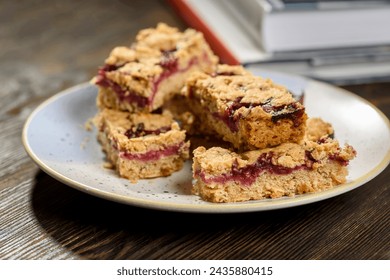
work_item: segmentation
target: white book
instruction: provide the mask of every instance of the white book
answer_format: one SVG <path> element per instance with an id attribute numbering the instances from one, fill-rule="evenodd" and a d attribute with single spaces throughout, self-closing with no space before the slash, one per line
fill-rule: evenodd
<path id="1" fill-rule="evenodd" d="M 256 35 L 255 29 L 249 29 L 243 24 L 238 22 L 232 14 L 232 7 L 227 4 L 228 0 L 170 0 L 171 4 L 189 25 L 203 32 L 207 40 L 216 54 L 220 57 L 222 63 L 235 64 L 241 64 L 255 73 L 258 69 L 265 69 L 302 75 L 338 84 L 346 84 L 376 81 L 390 81 L 390 45 L 378 45 L 348 48 L 336 48 L 313 50 L 273 52 L 267 52 L 262 48 Z M 382 27 L 385 31 L 390 32 L 390 25 Z M 244 4 L 254 0 L 236 1 Z"/>
<path id="2" fill-rule="evenodd" d="M 266 53 L 293 51 L 318 50 L 332 48 L 365 47 L 390 44 L 390 2 L 386 1 L 292 1 L 270 0 L 246 0 L 242 1 L 232 0 L 218 1 L 218 3 L 226 6 L 234 19 L 244 26 L 244 30 L 250 34 Z"/>

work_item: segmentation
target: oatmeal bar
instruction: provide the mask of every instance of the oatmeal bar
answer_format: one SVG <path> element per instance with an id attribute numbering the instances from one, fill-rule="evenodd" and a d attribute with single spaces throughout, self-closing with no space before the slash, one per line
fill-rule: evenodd
<path id="1" fill-rule="evenodd" d="M 330 124 L 318 118 L 308 119 L 308 128 L 306 132 L 305 139 L 301 144 L 293 143 L 285 143 L 276 147 L 246 152 L 239 154 L 223 148 L 215 147 L 208 149 L 200 147 L 194 151 L 193 166 L 193 175 L 196 181 L 193 187 L 193 192 L 201 196 L 204 200 L 212 202 L 234 202 L 288 196 L 325 190 L 346 182 L 346 177 L 348 173 L 347 164 L 356 156 L 356 152 L 351 145 L 346 145 L 342 148 L 336 140 L 332 139 L 333 129 Z"/>
<path id="2" fill-rule="evenodd" d="M 189 158 L 189 142 L 185 142 L 185 131 L 179 129 L 179 125 L 174 121 L 169 113 L 156 114 L 142 113 L 129 114 L 131 113 L 107 109 L 104 109 L 96 116 L 95 123 L 98 129 L 98 139 L 102 145 L 103 150 L 106 154 L 108 159 L 115 167 L 120 175 L 135 182 L 139 179 L 167 176 L 182 168 L 184 161 Z"/>
<path id="3" fill-rule="evenodd" d="M 303 139 L 307 116 L 303 105 L 294 99 L 291 93 L 285 88 L 275 84 L 270 80 L 257 77 L 244 70 L 241 66 L 235 66 L 219 65 L 216 72 L 211 74 L 201 73 L 194 73 L 187 81 L 183 94 L 189 98 L 194 112 L 208 132 L 220 135 L 224 140 L 232 143 L 236 149 L 255 149 L 275 146 L 285 142 L 298 142 Z"/>
<path id="4" fill-rule="evenodd" d="M 160 22 L 157 27 L 141 30 L 136 37 L 136 40 L 131 47 L 115 47 L 105 62 L 105 66 L 100 69 L 93 82 L 99 86 L 99 91 L 97 102 L 98 108 L 108 108 L 133 112 L 151 112 L 160 107 L 175 94 L 179 92 L 190 73 L 197 71 L 213 72 L 218 60 L 211 50 L 201 33 L 191 29 L 181 32 Z"/>
<path id="5" fill-rule="evenodd" d="M 339 147 L 337 141 L 328 138 L 326 142 L 320 143 L 308 141 L 301 145 L 294 143 L 286 143 L 276 147 L 238 154 L 222 148 L 216 147 L 207 150 L 203 147 L 197 148 L 194 152 L 193 174 L 196 181 L 192 192 L 201 196 L 204 200 L 212 202 L 233 202 L 282 197 L 325 190 L 346 182 L 348 161 L 354 158 L 356 153 L 352 147 L 347 145 L 343 148 Z"/>

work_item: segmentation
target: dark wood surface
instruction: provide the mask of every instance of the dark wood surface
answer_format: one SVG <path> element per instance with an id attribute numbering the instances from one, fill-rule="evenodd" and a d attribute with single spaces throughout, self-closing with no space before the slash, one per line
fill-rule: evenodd
<path id="1" fill-rule="evenodd" d="M 59 182 L 42 172 L 27 155 L 21 143 L 21 133 L 24 122 L 33 109 L 44 100 L 65 88 L 89 80 L 112 48 L 118 45 L 128 45 L 139 29 L 154 26 L 160 21 L 185 29 L 185 25 L 163 1 L 28 1 L 19 1 L 0 1 L 0 169 L 0 259 L 390 259 L 390 215 L 389 206 L 390 196 L 389 167 L 373 180 L 358 189 L 327 200 L 303 206 L 275 211 L 229 215 L 179 213 L 149 210 L 115 203 L 91 196 L 73 189 Z M 349 90 L 369 100 L 390 117 L 390 83 L 375 84 L 344 86 Z"/>

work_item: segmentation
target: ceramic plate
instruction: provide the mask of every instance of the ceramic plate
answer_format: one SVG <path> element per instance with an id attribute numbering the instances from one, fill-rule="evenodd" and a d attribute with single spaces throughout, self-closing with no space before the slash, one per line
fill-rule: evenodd
<path id="1" fill-rule="evenodd" d="M 164 178 L 141 180 L 134 184 L 125 179 L 119 178 L 115 171 L 103 168 L 104 156 L 96 139 L 96 131 L 87 131 L 84 124 L 96 114 L 95 100 L 97 93 L 97 87 L 86 83 L 73 87 L 54 96 L 39 106 L 30 116 L 26 122 L 23 132 L 23 143 L 27 152 L 43 171 L 60 181 L 81 191 L 106 199 L 135 206 L 174 211 L 219 213 L 261 211 L 303 205 L 336 196 L 349 191 L 362 185 L 376 176 L 388 165 L 390 158 L 390 126 L 387 117 L 367 101 L 349 92 L 327 84 L 299 77 L 273 72 L 259 72 L 260 76 L 272 78 L 276 82 L 284 85 L 296 92 L 305 91 L 305 104 L 308 115 L 312 117 L 320 117 L 334 125 L 336 137 L 342 144 L 346 142 L 354 146 L 357 151 L 357 158 L 350 162 L 348 182 L 333 189 L 318 193 L 301 195 L 293 197 L 236 203 L 215 204 L 202 201 L 199 197 L 190 194 L 191 182 L 191 161 L 187 162 L 182 170 Z"/>

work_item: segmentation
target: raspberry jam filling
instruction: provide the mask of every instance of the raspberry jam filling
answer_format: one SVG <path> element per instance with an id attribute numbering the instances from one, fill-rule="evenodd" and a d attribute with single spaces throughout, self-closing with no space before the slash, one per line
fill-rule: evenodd
<path id="1" fill-rule="evenodd" d="M 139 107 L 142 108 L 147 106 L 150 105 L 148 98 L 138 95 L 136 92 L 124 89 L 118 84 L 114 82 L 107 78 L 106 73 L 106 72 L 110 72 L 103 69 L 110 69 L 110 65 L 106 65 L 106 66 L 100 69 L 98 73 L 97 78 L 95 83 L 100 86 L 107 88 L 111 88 L 117 95 L 120 101 L 122 102 L 124 101 L 130 103 L 136 104 L 138 108 Z M 115 68 L 114 70 L 110 70 L 112 71 L 116 70 Z"/>
<path id="2" fill-rule="evenodd" d="M 274 123 L 281 119 L 289 119 L 293 121 L 294 127 L 297 127 L 301 125 L 301 118 L 305 111 L 303 106 L 301 106 L 299 102 L 294 102 L 286 105 L 276 106 L 271 105 L 272 98 L 267 99 L 264 103 L 252 103 L 240 102 L 243 97 L 239 97 L 230 104 L 222 114 L 216 113 L 217 112 L 211 113 L 214 117 L 224 122 L 229 128 L 233 132 L 238 132 L 238 122 L 241 116 L 240 114 L 234 114 L 237 110 L 243 107 L 249 109 L 254 107 L 261 106 L 264 111 L 272 115 L 271 119 Z"/>
<path id="3" fill-rule="evenodd" d="M 96 84 L 103 87 L 110 88 L 116 93 L 120 101 L 123 102 L 123 101 L 136 104 L 136 106 L 141 108 L 148 107 L 152 107 L 155 96 L 157 93 L 160 85 L 163 81 L 176 74 L 188 71 L 190 68 L 199 63 L 198 57 L 193 57 L 189 62 L 185 68 L 179 69 L 178 63 L 178 59 L 174 55 L 176 48 L 175 50 L 165 51 L 162 52 L 162 56 L 160 61 L 158 64 L 163 68 L 163 72 L 152 80 L 152 86 L 151 93 L 149 97 L 140 96 L 137 92 L 124 88 L 117 83 L 107 78 L 106 73 L 112 71 L 118 70 L 121 66 L 111 65 L 106 65 L 99 70 L 96 81 Z M 203 60 L 208 61 L 204 57 Z"/>
<path id="4" fill-rule="evenodd" d="M 134 126 L 133 126 L 124 133 L 129 139 L 132 138 L 140 137 L 148 135 L 158 135 L 162 133 L 164 133 L 171 130 L 171 126 L 166 126 L 158 128 L 160 129 L 150 130 L 146 130 L 144 124 L 145 123 L 140 123 Z"/>
<path id="5" fill-rule="evenodd" d="M 238 167 L 237 161 L 234 162 L 231 168 L 230 172 L 215 176 L 210 177 L 206 177 L 206 175 L 203 171 L 199 170 L 195 170 L 195 177 L 202 180 L 205 184 L 215 183 L 220 184 L 224 184 L 230 181 L 233 181 L 243 186 L 247 187 L 254 183 L 257 179 L 260 174 L 264 172 L 267 172 L 271 174 L 282 175 L 286 175 L 290 174 L 295 171 L 300 170 L 308 170 L 312 169 L 313 163 L 317 162 L 307 150 L 306 155 L 305 163 L 292 168 L 272 164 L 273 152 L 263 154 L 253 163 L 241 168 Z M 349 161 L 348 161 L 336 156 L 329 156 L 329 160 L 335 160 L 344 166 L 348 165 Z"/>
<path id="6" fill-rule="evenodd" d="M 162 150 L 153 150 L 143 153 L 130 153 L 126 151 L 121 151 L 119 154 L 120 157 L 123 158 L 130 160 L 147 161 L 153 161 L 158 160 L 162 158 L 174 155 L 178 155 L 182 148 L 184 144 L 184 142 L 175 145 L 169 146 Z"/>

